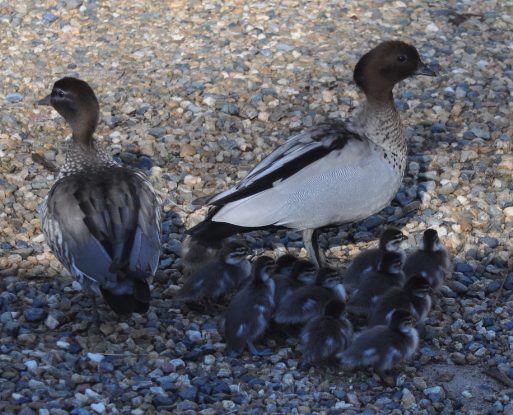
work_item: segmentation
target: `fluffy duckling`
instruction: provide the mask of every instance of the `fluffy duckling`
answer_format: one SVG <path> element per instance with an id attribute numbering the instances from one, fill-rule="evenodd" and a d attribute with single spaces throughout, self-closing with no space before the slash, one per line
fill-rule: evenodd
<path id="1" fill-rule="evenodd" d="M 323 227 L 339 225 L 364 219 L 386 207 L 399 190 L 406 165 L 407 145 L 393 95 L 393 88 L 398 82 L 415 75 L 437 75 L 423 63 L 414 46 L 396 40 L 382 43 L 361 57 L 354 70 L 354 82 L 364 93 L 367 99 L 346 119 L 328 119 L 291 138 L 260 162 L 243 180 L 227 191 L 195 200 L 194 205 L 214 205 L 204 221 L 188 231 L 196 239 L 217 240 L 226 238 L 236 233 L 275 226 L 280 226 L 303 231 L 303 241 L 310 260 L 320 268 L 326 264 L 326 257 L 319 247 L 316 230 Z"/>
<path id="2" fill-rule="evenodd" d="M 211 303 L 210 300 L 218 298 L 240 287 L 249 278 L 251 271 L 251 264 L 246 258 L 248 254 L 248 250 L 246 246 L 237 242 L 229 242 L 221 249 L 220 258 L 211 261 L 197 271 L 187 279 L 180 290 L 176 294 L 174 298 L 176 301 L 187 302 L 197 300 L 202 298 L 206 299 L 208 311 L 212 313 Z"/>
<path id="3" fill-rule="evenodd" d="M 37 105 L 50 105 L 62 116 L 71 127 L 73 132 L 64 165 L 40 209 L 44 237 L 52 252 L 71 274 L 86 290 L 92 304 L 92 321 L 97 324 L 101 321 L 96 302 L 96 296 L 102 296 L 107 304 L 118 314 L 143 313 L 148 310 L 151 297 L 150 286 L 158 265 L 161 242 L 161 202 L 144 173 L 118 165 L 93 136 L 100 116 L 99 104 L 94 92 L 86 82 L 75 78 L 67 77 L 56 82 L 50 95 L 39 101 Z"/>
<path id="4" fill-rule="evenodd" d="M 345 307 L 345 302 L 339 299 L 333 299 L 327 305 L 323 315 L 316 317 L 306 323 L 301 332 L 301 340 L 303 351 L 303 358 L 306 363 L 312 363 L 329 359 L 334 358 L 336 354 L 344 350 L 349 346 L 353 333 L 353 326 L 344 315 Z"/>
<path id="5" fill-rule="evenodd" d="M 393 311 L 400 308 L 409 310 L 418 325 L 425 320 L 431 308 L 432 301 L 430 293 L 431 290 L 429 282 L 426 278 L 418 276 L 413 276 L 406 281 L 404 287 L 394 287 L 387 291 L 377 302 L 369 322 L 369 326 L 382 325 L 386 325 Z"/>
<path id="6" fill-rule="evenodd" d="M 362 366 L 367 367 L 372 367 L 378 372 L 382 372 L 390 370 L 401 361 L 409 359 L 413 356 L 418 346 L 418 334 L 414 327 L 414 319 L 408 310 L 398 309 L 393 311 L 389 319 L 387 326 L 381 325 L 373 327 L 358 334 L 354 339 L 350 347 L 346 350 L 338 355 L 342 364 L 352 367 Z"/>
<path id="7" fill-rule="evenodd" d="M 368 273 L 360 283 L 359 287 L 352 294 L 348 310 L 354 314 L 363 315 L 369 315 L 381 296 L 385 294 L 390 288 L 398 286 L 402 286 L 405 281 L 405 277 L 402 271 L 403 261 L 401 254 L 394 252 L 386 252 L 381 261 L 378 270 Z"/>
<path id="8" fill-rule="evenodd" d="M 183 237 L 181 247 L 181 259 L 183 266 L 183 274 L 187 276 L 191 275 L 211 261 L 218 257 L 225 241 L 224 240 L 208 242 L 204 241 L 194 240 L 190 235 L 186 234 Z"/>
<path id="9" fill-rule="evenodd" d="M 359 254 L 352 260 L 344 278 L 344 284 L 350 286 L 357 287 L 359 283 L 365 275 L 372 271 L 376 271 L 383 257 L 386 252 L 397 252 L 401 254 L 404 261 L 405 255 L 404 251 L 400 250 L 400 243 L 407 238 L 402 232 L 402 231 L 396 228 L 387 228 L 380 237 L 378 248 L 373 249 L 369 249 Z"/>
<path id="10" fill-rule="evenodd" d="M 297 260 L 293 266 L 290 275 L 277 274 L 273 274 L 272 278 L 275 282 L 275 293 L 274 298 L 276 308 L 280 305 L 284 299 L 288 297 L 291 293 L 307 284 L 312 284 L 316 281 L 317 270 L 314 264 L 308 261 L 300 260 Z"/>
<path id="11" fill-rule="evenodd" d="M 334 269 L 328 267 L 319 269 L 316 281 L 316 285 L 310 285 L 299 288 L 293 292 L 281 302 L 275 313 L 274 318 L 277 323 L 288 324 L 302 324 L 306 323 L 318 315 L 322 315 L 326 306 L 331 300 L 338 299 L 342 301 L 346 301 L 346 293 L 342 284 L 338 284 L 339 276 L 338 272 Z"/>
<path id="12" fill-rule="evenodd" d="M 429 281 L 430 285 L 433 289 L 439 289 L 445 282 L 445 278 L 450 266 L 450 261 L 448 252 L 445 246 L 441 244 L 436 230 L 429 229 L 424 232 L 422 241 L 419 249 L 407 257 L 404 266 L 404 272 L 407 277 L 418 275 L 425 277 Z"/>
<path id="13" fill-rule="evenodd" d="M 274 354 L 269 350 L 258 351 L 252 343 L 265 332 L 271 318 L 274 307 L 274 281 L 269 277 L 275 266 L 274 259 L 264 256 L 258 258 L 254 266 L 252 281 L 234 296 L 230 304 L 225 313 L 224 329 L 227 345 L 229 350 L 238 355 L 242 352 L 247 344 L 254 356 L 260 356 Z"/>
<path id="14" fill-rule="evenodd" d="M 290 275 L 290 274 L 295 263 L 300 259 L 290 254 L 285 254 L 276 259 L 276 267 L 273 273 L 273 278 L 278 275 L 282 275 L 286 276 Z"/>

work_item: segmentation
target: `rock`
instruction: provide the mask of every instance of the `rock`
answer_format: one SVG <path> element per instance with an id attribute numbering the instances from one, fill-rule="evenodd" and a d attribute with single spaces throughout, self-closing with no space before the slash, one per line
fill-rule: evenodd
<path id="1" fill-rule="evenodd" d="M 66 4 L 66 8 L 69 9 L 76 9 L 83 5 L 83 0 L 67 0 Z"/>
<path id="2" fill-rule="evenodd" d="M 5 101 L 8 103 L 18 103 L 22 101 L 23 101 L 24 97 L 22 94 L 18 93 L 10 93 L 12 94 L 8 94 L 5 98 Z M 50 15 L 50 13 L 44 13 L 46 14 L 42 16 L 45 18 L 45 15 Z M 55 17 L 54 15 L 55 19 L 57 19 L 56 15 Z"/>
<path id="3" fill-rule="evenodd" d="M 39 308 L 31 308 L 24 311 L 23 314 L 28 322 L 37 322 L 42 321 L 45 317 L 47 313 L 46 310 Z"/>
<path id="4" fill-rule="evenodd" d="M 180 151 L 180 157 L 183 157 L 192 156 L 196 154 L 196 149 L 192 146 L 188 144 L 182 144 Z"/>
<path id="5" fill-rule="evenodd" d="M 6 126 L 16 126 L 18 123 L 15 117 L 7 113 L 4 113 L 2 117 L 1 123 Z"/>

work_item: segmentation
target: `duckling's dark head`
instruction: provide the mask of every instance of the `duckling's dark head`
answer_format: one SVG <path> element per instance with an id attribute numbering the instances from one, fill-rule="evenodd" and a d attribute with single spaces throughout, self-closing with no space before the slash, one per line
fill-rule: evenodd
<path id="1" fill-rule="evenodd" d="M 427 229 L 424 233 L 420 248 L 422 250 L 428 252 L 434 252 L 439 251 L 441 247 L 440 242 L 437 231 L 433 229 Z"/>
<path id="2" fill-rule="evenodd" d="M 244 244 L 236 242 L 228 242 L 222 249 L 220 253 L 220 259 L 226 263 L 231 264 L 237 264 L 241 262 L 245 259 L 248 254 L 248 248 Z"/>
<path id="3" fill-rule="evenodd" d="M 316 281 L 316 285 L 321 286 L 328 288 L 334 288 L 339 283 L 340 276 L 337 270 L 329 267 L 325 267 L 320 269 L 319 268 Z"/>
<path id="4" fill-rule="evenodd" d="M 308 261 L 304 260 L 300 260 L 295 263 L 292 269 L 291 278 L 307 283 L 310 283 L 315 281 L 317 274 L 317 270 L 316 266 L 312 263 Z"/>
<path id="5" fill-rule="evenodd" d="M 428 295 L 431 290 L 429 282 L 427 279 L 421 276 L 411 276 L 407 281 L 404 286 L 404 290 L 418 297 L 424 297 Z"/>
<path id="6" fill-rule="evenodd" d="M 404 333 L 408 333 L 411 329 L 415 323 L 415 320 L 412 315 L 410 311 L 403 309 L 397 309 L 393 311 L 388 320 L 388 325 L 391 329 L 395 331 L 399 331 Z"/>
<path id="7" fill-rule="evenodd" d="M 382 272 L 393 274 L 397 274 L 401 272 L 404 263 L 402 255 L 396 252 L 387 252 L 382 258 L 378 269 Z"/>
<path id="8" fill-rule="evenodd" d="M 416 75 L 436 76 L 436 73 L 421 61 L 419 54 L 415 47 L 404 42 L 400 41 L 385 41 L 361 57 L 354 70 L 354 80 L 358 87 L 364 91 L 368 98 L 376 98 L 380 99 L 383 93 L 390 95 L 395 84 L 409 77 Z"/>
<path id="9" fill-rule="evenodd" d="M 402 231 L 396 228 L 387 228 L 383 233 L 380 238 L 379 248 L 382 250 L 391 251 L 397 251 L 402 241 L 406 239 L 406 236 L 402 232 Z"/>
<path id="10" fill-rule="evenodd" d="M 260 279 L 264 281 L 268 280 L 269 277 L 275 268 L 275 261 L 271 258 L 266 256 L 262 256 L 257 259 L 254 264 L 254 274 L 255 278 Z"/>
<path id="11" fill-rule="evenodd" d="M 289 254 L 287 254 L 280 256 L 276 261 L 276 267 L 275 272 L 283 274 L 290 274 L 295 263 L 298 262 L 298 258 L 294 256 Z"/>
<path id="12" fill-rule="evenodd" d="M 51 105 L 70 125 L 75 132 L 87 129 L 94 131 L 98 123 L 99 117 L 99 104 L 94 92 L 90 86 L 84 81 L 71 77 L 66 77 L 57 81 L 54 85 L 51 94 L 38 102 L 38 105 Z"/>

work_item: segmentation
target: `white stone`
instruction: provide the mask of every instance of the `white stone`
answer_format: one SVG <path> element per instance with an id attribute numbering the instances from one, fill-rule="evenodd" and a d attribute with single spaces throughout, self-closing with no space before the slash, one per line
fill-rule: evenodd
<path id="1" fill-rule="evenodd" d="M 100 414 L 105 412 L 105 405 L 102 403 L 99 403 L 95 404 L 91 404 L 91 410 L 92 408 L 95 412 L 100 413 Z"/>
<path id="2" fill-rule="evenodd" d="M 45 325 L 51 330 L 53 330 L 59 326 L 59 323 L 57 319 L 50 315 L 48 315 L 47 320 L 46 318 Z"/>
<path id="3" fill-rule="evenodd" d="M 98 363 L 99 363 L 105 358 L 102 354 L 96 353 L 88 353 L 87 356 L 89 359 Z"/>
<path id="4" fill-rule="evenodd" d="M 29 370 L 33 370 L 37 369 L 38 365 L 38 363 L 34 360 L 30 360 L 23 363 L 27 366 L 27 367 Z"/>
<path id="5" fill-rule="evenodd" d="M 204 358 L 204 363 L 208 365 L 210 365 L 214 364 L 216 360 L 214 355 L 206 355 Z"/>
<path id="6" fill-rule="evenodd" d="M 425 30 L 428 32 L 438 32 L 439 30 L 439 29 L 435 23 L 431 23 L 427 25 Z"/>
<path id="7" fill-rule="evenodd" d="M 214 98 L 210 97 L 207 97 L 203 99 L 203 103 L 208 106 L 211 107 L 215 106 L 216 100 Z"/>
<path id="8" fill-rule="evenodd" d="M 81 285 L 78 281 L 73 281 L 72 286 L 72 288 L 76 291 L 80 291 L 82 290 L 82 286 Z"/>

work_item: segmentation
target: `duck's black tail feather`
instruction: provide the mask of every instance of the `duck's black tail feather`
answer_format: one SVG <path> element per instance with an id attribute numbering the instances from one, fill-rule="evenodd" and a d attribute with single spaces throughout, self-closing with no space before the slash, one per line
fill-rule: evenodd
<path id="1" fill-rule="evenodd" d="M 116 313 L 121 315 L 133 313 L 135 312 L 141 314 L 146 313 L 149 309 L 149 305 L 151 298 L 151 294 L 149 286 L 146 281 L 134 280 L 134 294 L 126 294 L 118 295 L 114 294 L 110 291 L 100 287 L 104 300 Z"/>
<path id="2" fill-rule="evenodd" d="M 205 243 L 217 241 L 225 239 L 238 233 L 274 228 L 274 226 L 254 227 L 246 227 L 223 222 L 218 222 L 211 220 L 215 215 L 223 206 L 213 206 L 210 210 L 206 219 L 192 228 L 186 231 L 186 233 L 192 236 L 194 240 L 200 241 L 204 241 Z"/>

